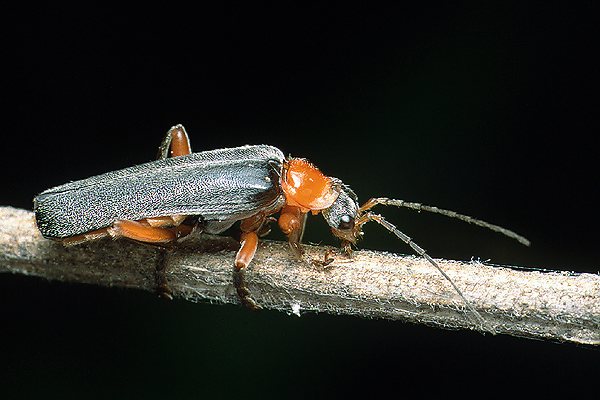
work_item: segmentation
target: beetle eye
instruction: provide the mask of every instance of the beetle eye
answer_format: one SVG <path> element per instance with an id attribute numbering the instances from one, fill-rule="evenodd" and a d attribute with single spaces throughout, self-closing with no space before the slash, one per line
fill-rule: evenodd
<path id="1" fill-rule="evenodd" d="M 338 226 L 338 229 L 342 230 L 346 230 L 351 229 L 354 227 L 354 218 L 353 218 L 349 215 L 344 215 L 340 218 L 340 222 Z"/>

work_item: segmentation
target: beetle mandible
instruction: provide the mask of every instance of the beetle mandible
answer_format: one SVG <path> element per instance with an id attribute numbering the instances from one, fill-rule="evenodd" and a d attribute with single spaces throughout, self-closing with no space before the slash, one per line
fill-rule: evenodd
<path id="1" fill-rule="evenodd" d="M 38 228 L 44 237 L 60 241 L 67 246 L 104 237 L 127 238 L 140 242 L 162 245 L 172 243 L 196 230 L 216 234 L 221 233 L 240 220 L 240 247 L 234 259 L 234 283 L 242 303 L 252 308 L 258 308 L 244 282 L 243 273 L 254 257 L 260 236 L 267 230 L 273 214 L 279 212 L 278 225 L 287 236 L 291 251 L 298 256 L 302 255 L 301 241 L 307 213 L 322 214 L 333 234 L 341 240 L 341 246 L 348 255 L 361 236 L 363 226 L 370 221 L 377 222 L 406 243 L 419 255 L 426 258 L 451 284 L 471 311 L 482 320 L 454 283 L 425 251 L 392 224 L 370 210 L 377 205 L 390 205 L 441 214 L 494 230 L 528 245 L 528 240 L 509 230 L 462 214 L 420 204 L 384 198 L 372 198 L 361 206 L 355 193 L 339 179 L 326 176 L 314 165 L 302 158 L 286 158 L 279 149 L 266 145 L 253 145 L 192 153 L 189 138 L 183 126 L 178 124 L 169 130 L 159 148 L 158 160 L 54 187 L 39 194 L 34 200 L 34 209 Z"/>

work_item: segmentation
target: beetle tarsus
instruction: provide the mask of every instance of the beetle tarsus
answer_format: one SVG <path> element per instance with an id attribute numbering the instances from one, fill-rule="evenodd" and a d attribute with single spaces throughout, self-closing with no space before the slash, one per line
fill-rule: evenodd
<path id="1" fill-rule="evenodd" d="M 257 232 L 262 226 L 265 218 L 261 213 L 242 221 L 241 225 L 242 233 L 240 239 L 240 248 L 235 256 L 233 279 L 236 290 L 242 304 L 246 307 L 253 310 L 262 309 L 252 297 L 250 291 L 247 287 L 245 279 L 245 272 L 247 267 L 253 259 L 257 249 L 258 243 L 258 236 Z"/>
<path id="2" fill-rule="evenodd" d="M 323 268 L 326 268 L 335 261 L 335 258 L 331 256 L 333 252 L 330 248 L 324 252 L 323 257 L 322 259 L 315 259 L 311 261 L 312 265 Z"/>
<path id="3" fill-rule="evenodd" d="M 253 298 L 249 289 L 246 284 L 245 276 L 245 272 L 246 268 L 239 268 L 235 267 L 233 274 L 233 280 L 234 286 L 242 304 L 247 308 L 253 310 L 258 310 L 263 309 Z"/>
<path id="4" fill-rule="evenodd" d="M 160 298 L 167 300 L 173 300 L 173 295 L 170 287 L 167 282 L 166 282 L 159 284 L 157 287 L 157 293 Z"/>
<path id="5" fill-rule="evenodd" d="M 169 300 L 173 300 L 173 295 L 166 276 L 168 254 L 171 250 L 166 248 L 161 248 L 158 258 L 155 270 L 155 276 L 156 292 L 160 298 Z"/>

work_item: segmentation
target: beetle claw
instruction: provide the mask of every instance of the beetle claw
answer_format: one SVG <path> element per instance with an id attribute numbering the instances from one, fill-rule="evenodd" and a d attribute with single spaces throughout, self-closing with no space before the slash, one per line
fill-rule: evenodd
<path id="1" fill-rule="evenodd" d="M 322 259 L 315 259 L 311 260 L 311 265 L 323 268 L 327 268 L 327 267 L 336 260 L 332 256 L 333 250 L 329 249 L 324 252 L 323 257 Z"/>
<path id="2" fill-rule="evenodd" d="M 160 298 L 167 300 L 173 300 L 173 295 L 170 287 L 165 281 L 163 284 L 159 284 L 157 287 L 157 293 Z"/>

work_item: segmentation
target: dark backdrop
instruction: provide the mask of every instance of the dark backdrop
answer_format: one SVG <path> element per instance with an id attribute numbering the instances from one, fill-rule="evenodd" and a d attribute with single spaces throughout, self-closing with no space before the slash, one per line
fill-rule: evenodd
<path id="1" fill-rule="evenodd" d="M 533 240 L 529 249 L 497 235 L 442 218 L 389 209 L 383 212 L 435 257 L 488 259 L 497 263 L 597 273 L 598 212 L 597 87 L 597 40 L 593 2 L 472 4 L 353 7 L 345 4 L 302 6 L 297 2 L 283 2 L 277 5 L 201 6 L 191 9 L 176 6 L 110 7 L 36 7 L 7 10 L 4 40 L 4 94 L 1 204 L 30 208 L 33 196 L 47 187 L 153 159 L 164 131 L 177 122 L 186 125 L 195 150 L 261 143 L 276 145 L 287 154 L 309 158 L 325 172 L 349 183 L 362 199 L 382 195 L 455 209 L 511 228 Z M 41 395 L 57 393 L 92 397 L 275 396 L 392 392 L 403 397 L 413 390 L 482 395 L 481 388 L 508 396 L 519 387 L 542 391 L 591 389 L 598 375 L 598 351 L 580 347 L 459 331 L 446 331 L 396 322 L 323 315 L 290 316 L 270 311 L 250 313 L 240 307 L 161 301 L 148 293 L 48 282 L 33 278 L 1 275 L 0 282 L 2 391 Z M 408 253 L 408 248 L 372 225 L 361 247 Z M 321 218 L 311 218 L 307 240 L 334 244 Z"/>

